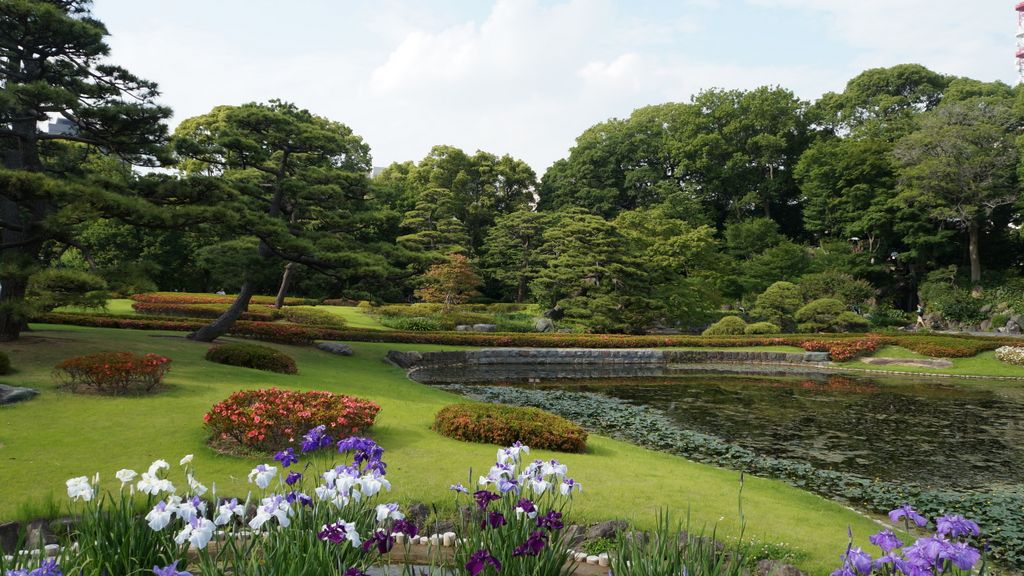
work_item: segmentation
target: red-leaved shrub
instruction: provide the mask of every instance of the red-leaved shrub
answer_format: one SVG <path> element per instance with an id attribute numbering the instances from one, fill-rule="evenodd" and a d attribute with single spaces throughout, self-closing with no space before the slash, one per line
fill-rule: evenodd
<path id="1" fill-rule="evenodd" d="M 327 426 L 327 433 L 336 439 L 358 434 L 372 425 L 380 409 L 376 403 L 363 399 L 321 391 L 293 391 L 271 388 L 267 389 L 238 391 L 216 405 L 205 415 L 204 420 L 211 433 L 211 440 L 234 442 L 240 446 L 265 452 L 277 451 L 294 444 L 296 440 L 313 428 L 322 425 Z"/>
<path id="2" fill-rule="evenodd" d="M 802 342 L 799 346 L 808 351 L 826 351 L 832 361 L 841 362 L 874 352 L 882 343 L 880 338 L 870 336 L 865 338 L 850 338 L 834 340 L 810 340 Z"/>
<path id="3" fill-rule="evenodd" d="M 495 444 L 505 447 L 519 441 L 531 447 L 568 452 L 583 452 L 586 448 L 587 432 L 580 426 L 564 418 L 537 408 L 485 403 L 463 403 L 446 406 L 436 414 L 433 429 L 442 435 L 459 440 Z"/>
<path id="4" fill-rule="evenodd" d="M 95 392 L 107 394 L 126 394 L 152 391 L 162 380 L 169 368 L 170 358 L 155 354 L 136 355 L 128 352 L 104 352 L 66 359 L 55 366 L 55 376 L 72 391 L 77 391 L 83 387 Z"/>

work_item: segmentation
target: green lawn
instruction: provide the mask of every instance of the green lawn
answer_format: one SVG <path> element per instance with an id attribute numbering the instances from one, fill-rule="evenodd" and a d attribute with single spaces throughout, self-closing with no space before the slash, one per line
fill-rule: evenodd
<path id="1" fill-rule="evenodd" d="M 184 340 L 181 333 L 38 325 L 19 342 L 0 344 L 0 349 L 10 354 L 17 373 L 0 377 L 0 383 L 38 387 L 43 393 L 32 401 L 0 409 L 0 484 L 4 490 L 0 503 L 0 520 L 19 518 L 55 500 L 63 503 L 64 479 L 99 471 L 112 488 L 114 472 L 123 467 L 142 469 L 158 457 L 175 463 L 182 455 L 194 452 L 198 478 L 208 483 L 215 481 L 221 494 L 245 495 L 245 476 L 255 461 L 216 454 L 206 447 L 202 416 L 211 405 L 237 389 L 272 386 L 335 391 L 374 399 L 383 409 L 371 434 L 385 447 L 394 498 L 400 501 L 448 502 L 448 484 L 470 478 L 470 468 L 477 473 L 492 464 L 496 447 L 459 442 L 441 437 L 429 430 L 434 412 L 457 397 L 408 380 L 402 371 L 381 361 L 386 349 L 439 349 L 435 347 L 392 344 L 352 343 L 355 357 L 336 357 L 309 347 L 275 346 L 296 358 L 301 373 L 295 377 L 209 363 L 202 358 L 208 345 Z M 693 526 L 717 524 L 721 535 L 737 535 L 739 474 L 594 435 L 586 454 L 574 455 L 537 452 L 536 457 L 562 459 L 586 489 L 575 503 L 575 518 L 593 520 L 622 517 L 650 527 L 659 508 L 672 509 L 680 518 L 689 512 Z M 831 570 L 845 546 L 847 526 L 851 526 L 861 544 L 878 527 L 873 521 L 833 502 L 778 482 L 748 476 L 742 497 L 748 536 L 789 543 L 807 552 L 804 568 L 818 574 Z M 173 359 L 166 392 L 152 397 L 116 398 L 74 395 L 55 389 L 51 366 L 65 357 L 104 350 L 124 350 L 161 353 Z"/>
<path id="2" fill-rule="evenodd" d="M 317 310 L 324 310 L 341 317 L 345 319 L 347 326 L 351 328 L 382 330 L 390 330 L 378 322 L 375 317 L 367 314 L 362 310 L 356 307 L 348 306 L 338 306 L 320 305 L 315 307 Z"/>
<path id="3" fill-rule="evenodd" d="M 137 313 L 132 307 L 133 300 L 125 298 L 126 299 L 108 299 L 106 309 L 84 308 L 73 306 L 67 306 L 56 309 L 55 312 L 76 313 L 99 314 L 136 315 Z"/>
<path id="4" fill-rule="evenodd" d="M 881 371 L 892 371 L 981 376 L 1008 376 L 1024 378 L 1024 367 L 1003 363 L 996 359 L 993 352 L 989 351 L 968 358 L 952 358 L 953 367 L 941 368 L 895 365 L 870 365 L 857 360 L 853 360 L 839 365 L 854 368 Z M 871 356 L 878 357 L 918 359 L 922 359 L 927 357 L 898 346 L 883 346 Z"/>

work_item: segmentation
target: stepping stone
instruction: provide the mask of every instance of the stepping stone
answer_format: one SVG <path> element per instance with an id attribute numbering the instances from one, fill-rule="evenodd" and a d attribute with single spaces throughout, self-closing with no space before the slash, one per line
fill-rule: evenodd
<path id="1" fill-rule="evenodd" d="M 29 388 L 13 387 L 0 384 L 0 405 L 12 404 L 21 401 L 28 400 L 39 394 L 38 390 Z"/>
<path id="2" fill-rule="evenodd" d="M 347 356 L 353 355 L 353 349 L 348 345 L 340 342 L 326 341 L 321 341 L 316 343 L 316 348 L 333 354 Z"/>

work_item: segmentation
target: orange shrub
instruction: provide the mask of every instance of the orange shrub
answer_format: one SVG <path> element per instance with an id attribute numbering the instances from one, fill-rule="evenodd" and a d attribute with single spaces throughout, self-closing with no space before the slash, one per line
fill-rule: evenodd
<path id="1" fill-rule="evenodd" d="M 121 394 L 149 392 L 158 385 L 169 368 L 170 359 L 156 354 L 137 355 L 127 352 L 104 352 L 66 359 L 55 367 L 55 374 L 62 383 L 74 392 L 82 386 L 96 392 L 108 394 Z"/>

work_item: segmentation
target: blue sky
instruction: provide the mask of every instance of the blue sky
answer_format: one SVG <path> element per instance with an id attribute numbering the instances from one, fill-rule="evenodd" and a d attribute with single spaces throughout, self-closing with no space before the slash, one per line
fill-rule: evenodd
<path id="1" fill-rule="evenodd" d="M 944 73 L 1015 83 L 1013 0 L 678 0 L 673 2 L 594 0 L 401 1 L 254 0 L 95 0 L 94 13 L 109 27 L 114 61 L 161 85 L 164 102 L 175 110 L 174 123 L 219 105 L 282 98 L 349 125 L 371 145 L 375 165 L 422 158 L 434 144 L 453 144 L 470 152 L 480 149 L 523 158 L 541 174 L 553 161 L 565 156 L 580 131 L 609 117 L 624 117 L 641 105 L 687 100 L 699 90 L 712 87 L 751 88 L 764 84 L 783 85 L 807 100 L 843 87 L 847 80 L 865 68 L 916 61 Z"/>

